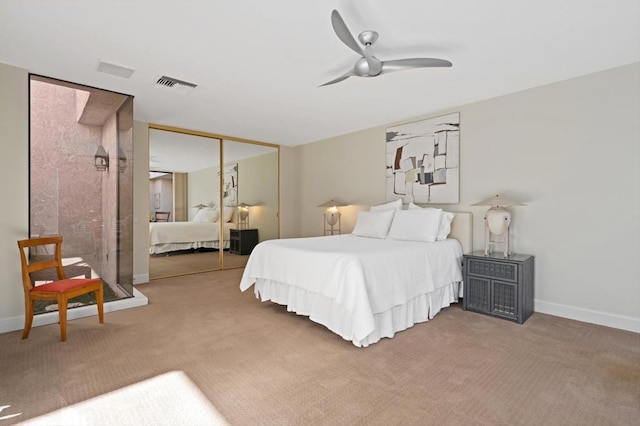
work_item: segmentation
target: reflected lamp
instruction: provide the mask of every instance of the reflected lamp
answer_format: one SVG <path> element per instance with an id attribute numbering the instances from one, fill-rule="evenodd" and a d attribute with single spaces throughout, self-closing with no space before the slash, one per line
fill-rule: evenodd
<path id="1" fill-rule="evenodd" d="M 517 206 L 524 206 L 525 204 L 519 202 L 499 195 L 494 196 L 474 204 L 472 206 L 490 206 L 484 217 L 485 229 L 485 249 L 484 253 L 487 257 L 492 251 L 492 246 L 502 244 L 504 251 L 504 257 L 508 258 L 510 254 L 510 244 L 509 229 L 511 221 L 511 213 L 504 207 Z"/>
<path id="2" fill-rule="evenodd" d="M 249 229 L 249 207 L 251 206 L 245 203 L 242 203 L 237 206 L 237 213 L 238 229 Z"/>
<path id="3" fill-rule="evenodd" d="M 99 146 L 94 157 L 95 166 L 98 171 L 106 171 L 109 167 L 109 158 L 108 154 L 102 145 Z"/>
<path id="4" fill-rule="evenodd" d="M 126 155 L 122 149 L 123 148 L 118 147 L 118 168 L 119 172 L 124 172 L 126 168 L 127 164 L 127 159 Z"/>

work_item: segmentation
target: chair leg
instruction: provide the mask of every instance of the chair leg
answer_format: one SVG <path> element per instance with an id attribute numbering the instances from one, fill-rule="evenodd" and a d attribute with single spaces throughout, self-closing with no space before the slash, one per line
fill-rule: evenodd
<path id="1" fill-rule="evenodd" d="M 96 303 L 98 311 L 99 323 L 104 323 L 104 296 L 103 285 L 101 284 L 99 288 L 95 291 L 96 299 Z"/>
<path id="2" fill-rule="evenodd" d="M 32 325 L 34 314 L 34 300 L 30 299 L 29 297 L 25 297 L 25 324 L 22 336 L 22 340 L 28 338 Z"/>
<path id="3" fill-rule="evenodd" d="M 58 306 L 59 317 L 60 329 L 61 341 L 64 342 L 66 341 L 67 313 L 67 303 L 68 301 L 66 295 L 62 294 L 57 298 Z"/>

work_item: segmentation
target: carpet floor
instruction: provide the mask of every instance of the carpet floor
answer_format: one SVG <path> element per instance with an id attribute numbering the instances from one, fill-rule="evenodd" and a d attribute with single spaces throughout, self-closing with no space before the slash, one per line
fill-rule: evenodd
<path id="1" fill-rule="evenodd" d="M 182 251 L 180 252 L 173 252 L 168 255 L 163 254 L 157 255 L 150 255 L 149 260 L 149 267 L 150 279 L 156 279 L 212 271 L 220 269 L 219 251 Z M 223 251 L 223 263 L 225 269 L 242 268 L 245 266 L 249 256 L 243 255 L 232 254 L 227 251 Z"/>
<path id="2" fill-rule="evenodd" d="M 0 421 L 0 425 L 10 425 L 175 371 L 183 372 L 229 425 L 360 425 L 636 425 L 640 416 L 640 335 L 633 333 L 536 313 L 523 325 L 464 311 L 457 305 L 443 310 L 434 320 L 417 325 L 366 348 L 358 348 L 305 317 L 298 316 L 277 305 L 257 301 L 252 292 L 241 293 L 238 288 L 242 270 L 236 269 L 153 281 L 136 287 L 149 298 L 149 306 L 108 313 L 102 326 L 94 316 L 69 322 L 68 341 L 60 343 L 57 324 L 34 328 L 28 340 L 20 340 L 20 331 L 0 334 L 0 407 L 9 405 L 0 415 L 22 414 Z M 142 407 L 151 402 L 139 397 L 132 407 Z M 158 423 L 149 415 L 148 424 Z"/>

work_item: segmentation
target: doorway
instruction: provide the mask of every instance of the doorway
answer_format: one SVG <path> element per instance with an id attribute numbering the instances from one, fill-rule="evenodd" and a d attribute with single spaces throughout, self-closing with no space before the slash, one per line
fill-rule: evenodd
<path id="1" fill-rule="evenodd" d="M 133 148 L 133 97 L 121 94 L 35 75 L 30 75 L 30 236 L 61 235 L 65 238 L 62 246 L 64 270 L 68 278 L 81 277 L 101 278 L 104 282 L 105 302 L 130 297 L 133 293 L 133 176 L 131 164 Z M 36 307 L 37 313 L 57 310 L 56 304 L 44 303 Z M 71 300 L 69 308 L 96 302 L 90 298 L 81 300 Z M 50 252 L 30 253 L 30 256 L 50 256 Z M 45 282 L 53 277 L 41 276 L 36 281 Z"/>

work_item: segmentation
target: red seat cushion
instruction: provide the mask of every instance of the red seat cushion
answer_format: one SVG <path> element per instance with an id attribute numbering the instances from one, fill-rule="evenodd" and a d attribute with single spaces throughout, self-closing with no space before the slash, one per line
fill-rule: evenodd
<path id="1" fill-rule="evenodd" d="M 30 292 L 53 292 L 60 293 L 81 287 L 85 286 L 89 284 L 98 283 L 102 281 L 99 279 L 64 279 L 41 285 L 33 287 Z"/>

